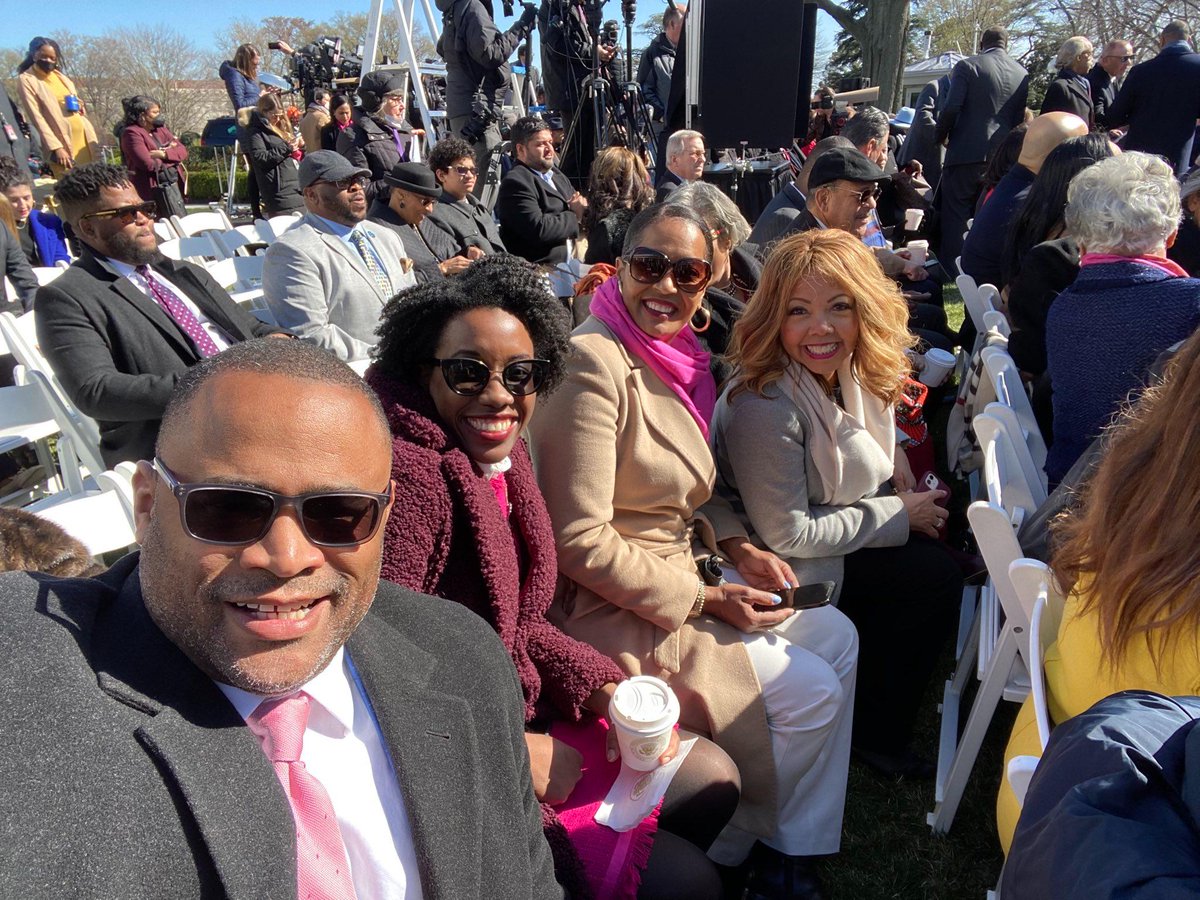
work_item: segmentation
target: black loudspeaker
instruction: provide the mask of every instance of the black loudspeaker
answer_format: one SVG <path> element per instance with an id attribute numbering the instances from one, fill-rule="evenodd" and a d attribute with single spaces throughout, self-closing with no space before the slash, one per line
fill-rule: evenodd
<path id="1" fill-rule="evenodd" d="M 742 141 L 755 148 L 785 147 L 791 145 L 796 117 L 802 34 L 805 4 L 794 0 L 704 0 L 700 95 L 704 137 L 709 148 L 737 148 Z"/>

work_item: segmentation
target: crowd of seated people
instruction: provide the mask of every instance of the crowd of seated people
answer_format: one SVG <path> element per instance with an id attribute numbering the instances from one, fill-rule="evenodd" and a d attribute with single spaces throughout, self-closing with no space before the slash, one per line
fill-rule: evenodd
<path id="1" fill-rule="evenodd" d="M 71 405 L 98 420 L 105 464 L 141 461 L 143 533 L 169 499 L 186 541 L 238 547 L 239 564 L 289 584 L 278 560 L 370 549 L 384 578 L 482 636 L 480 664 L 513 672 L 495 691 L 507 721 L 495 763 L 503 771 L 510 860 L 541 896 L 825 898 L 820 859 L 839 852 L 851 760 L 887 779 L 932 779 L 936 768 L 913 734 L 958 620 L 968 564 L 945 537 L 952 499 L 913 470 L 897 420 L 930 347 L 971 353 L 971 333 L 952 334 L 941 298 L 956 261 L 940 259 L 937 226 L 902 227 L 906 202 L 927 214 L 919 157 L 897 170 L 889 114 L 868 107 L 843 122 L 817 94 L 804 165 L 757 219 L 705 177 L 703 133 L 664 134 L 668 149 L 657 198 L 647 159 L 625 146 L 599 150 L 582 194 L 562 172 L 548 121 L 529 115 L 511 124 L 511 158 L 493 210 L 476 196 L 481 178 L 471 144 L 451 136 L 427 148 L 404 120 L 405 80 L 370 72 L 358 89 L 361 111 L 342 93 L 310 109 L 310 142 L 294 138 L 281 98 L 254 83 L 258 55 L 251 46 L 224 70 L 263 215 L 296 213 L 296 223 L 268 244 L 261 294 L 271 324 L 253 318 L 197 264 L 167 259 L 157 250 L 153 172 L 177 161 L 151 97 L 132 98 L 127 133 L 143 141 L 128 169 L 58 154 L 55 199 L 68 227 L 35 204 L 25 171 L 0 163 L 0 245 L 16 298 L 34 311 L 41 348 Z M 1101 436 L 1100 464 L 1056 538 L 1052 565 L 1069 599 L 1045 667 L 1056 726 L 1123 688 L 1189 694 L 1193 494 L 1188 461 L 1200 314 L 1200 279 L 1193 278 L 1200 182 L 1067 111 L 990 110 L 976 134 L 971 107 L 1002 45 L 992 33 L 973 68 L 951 76 L 956 116 L 948 135 L 950 184 L 977 213 L 962 245 L 962 272 L 1003 290 L 1011 357 L 1029 383 L 1049 450 L 1044 473 L 1052 489 Z M 345 389 L 345 362 L 362 374 L 357 412 L 387 428 L 363 443 L 390 447 L 389 487 L 346 476 L 316 440 L 312 452 L 342 480 L 320 481 L 233 454 L 192 466 L 171 452 L 181 438 L 160 431 L 219 384 L 255 401 Z M 623 834 L 595 821 L 621 768 L 609 708 L 619 684 L 646 674 L 667 681 L 679 701 L 679 729 L 656 763 L 674 770 L 660 804 Z M 200 517 L 208 491 L 254 494 L 260 506 L 232 509 L 263 527 L 254 540 L 227 538 L 232 525 Z M 997 804 L 1002 844 L 1027 831 L 1007 783 Z M 330 540 L 332 497 L 366 517 L 345 542 Z M 1035 733 L 1025 708 L 1010 739 L 1010 755 L 1026 753 Z M 1184 341 L 1162 384 L 1145 389 L 1156 356 Z M 299 413 L 285 432 L 299 442 L 325 418 Z M 31 270 L 61 261 L 71 268 L 39 288 Z M 565 299 L 550 277 L 590 269 Z M 360 874 L 364 863 L 348 818 L 345 853 Z M 254 350 L 258 337 L 280 337 L 304 350 Z M 902 241 L 925 235 L 934 245 L 922 263 Z M 364 697 L 379 689 L 375 671 L 359 683 L 350 663 L 348 679 Z M 437 630 L 432 656 L 454 656 L 455 642 Z M 239 420 L 226 443 L 256 438 L 252 423 Z M 246 577 L 246 591 L 270 594 L 267 576 Z M 44 95 L 50 66 L 25 76 Z M 470 739 L 486 749 L 497 738 L 480 730 Z M 892 195 L 886 221 L 877 212 L 883 190 Z M 293 626 L 254 624 L 259 637 Z M 427 736 L 458 734 L 431 720 Z M 58 50 L 39 43 L 35 64 Z M 241 415 L 235 402 L 211 419 Z M 69 232 L 82 254 L 70 263 Z"/>

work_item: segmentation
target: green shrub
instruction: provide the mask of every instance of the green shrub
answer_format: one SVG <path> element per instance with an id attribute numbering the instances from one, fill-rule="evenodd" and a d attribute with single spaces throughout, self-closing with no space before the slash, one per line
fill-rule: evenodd
<path id="1" fill-rule="evenodd" d="M 189 202 L 201 203 L 220 200 L 221 196 L 220 183 L 216 171 L 190 172 L 188 180 L 188 194 L 187 198 Z M 247 195 L 246 181 L 247 172 L 238 168 L 236 179 L 237 183 L 236 196 L 244 199 Z"/>

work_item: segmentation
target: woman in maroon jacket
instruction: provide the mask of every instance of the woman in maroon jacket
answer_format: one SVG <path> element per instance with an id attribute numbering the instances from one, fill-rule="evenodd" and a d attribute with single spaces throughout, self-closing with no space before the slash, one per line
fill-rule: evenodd
<path id="1" fill-rule="evenodd" d="M 558 578 L 552 526 L 522 436 L 539 394 L 551 391 L 562 379 L 569 347 L 568 318 L 550 295 L 537 269 L 513 256 L 497 255 L 478 260 L 454 281 L 429 282 L 399 294 L 384 311 L 375 361 L 365 377 L 380 397 L 392 428 L 396 501 L 385 531 L 382 576 L 415 590 L 461 602 L 491 623 L 509 650 L 525 696 L 528 745 L 534 790 L 543 805 L 545 830 L 555 856 L 557 875 L 572 896 L 720 897 L 719 874 L 703 853 L 735 809 L 739 793 L 736 767 L 716 746 L 700 738 L 674 776 L 655 823 L 653 815 L 634 830 L 632 841 L 596 825 L 582 812 L 604 796 L 619 771 L 614 741 L 605 766 L 606 711 L 622 670 L 592 647 L 567 636 L 545 618 Z M 628 854 L 620 878 L 606 880 L 613 855 Z M 581 770 L 582 754 L 600 746 L 599 765 Z M 673 740 L 662 760 L 673 758 L 678 746 Z"/>
<path id="2" fill-rule="evenodd" d="M 131 173 L 131 181 L 142 200 L 158 202 L 158 217 L 165 218 L 173 214 L 182 216 L 186 211 L 183 206 L 183 171 L 181 165 L 188 157 L 188 151 L 165 124 L 158 101 L 148 96 L 140 95 L 122 100 L 125 116 L 120 141 L 125 166 Z M 177 206 L 162 192 L 156 193 L 155 188 L 167 188 L 171 185 L 177 188 Z"/>

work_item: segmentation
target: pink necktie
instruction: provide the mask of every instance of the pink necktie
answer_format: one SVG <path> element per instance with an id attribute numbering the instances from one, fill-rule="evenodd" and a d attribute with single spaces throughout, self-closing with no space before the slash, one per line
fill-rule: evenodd
<path id="1" fill-rule="evenodd" d="M 219 349 L 196 317 L 176 294 L 154 276 L 148 265 L 136 266 L 136 270 L 146 281 L 153 298 L 194 343 L 201 358 L 207 358 L 217 354 Z"/>
<path id="2" fill-rule="evenodd" d="M 261 740 L 264 752 L 272 763 L 291 805 L 296 828 L 298 900 L 344 900 L 356 897 L 346 851 L 332 803 L 320 781 L 309 772 L 300 758 L 311 699 L 305 692 L 294 695 L 262 702 L 250 716 L 248 726 Z"/>
<path id="3" fill-rule="evenodd" d="M 507 519 L 511 515 L 511 510 L 508 498 L 508 492 L 506 480 L 503 473 L 499 473 L 488 480 L 494 493 L 503 516 Z"/>

